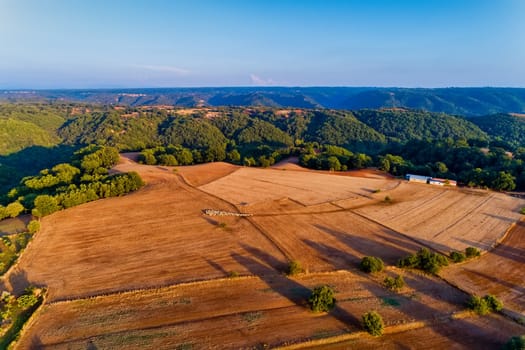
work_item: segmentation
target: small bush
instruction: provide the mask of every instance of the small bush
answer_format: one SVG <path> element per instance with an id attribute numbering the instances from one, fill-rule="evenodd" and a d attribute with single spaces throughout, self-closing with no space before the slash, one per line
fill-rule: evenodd
<path id="1" fill-rule="evenodd" d="M 477 313 L 481 315 L 485 315 L 493 311 L 500 311 L 503 307 L 503 303 L 494 296 L 492 295 L 487 295 L 482 298 L 474 295 L 468 302 L 468 307 Z"/>
<path id="2" fill-rule="evenodd" d="M 236 271 L 231 271 L 228 273 L 228 277 L 231 278 L 235 278 L 239 277 L 239 273 Z"/>
<path id="3" fill-rule="evenodd" d="M 384 265 L 383 261 L 379 258 L 371 256 L 364 256 L 360 264 L 360 269 L 365 272 L 368 273 L 373 273 L 382 271 L 384 269 Z"/>
<path id="4" fill-rule="evenodd" d="M 514 336 L 507 342 L 503 348 L 505 350 L 525 350 L 525 335 L 521 335 L 523 336 Z"/>
<path id="5" fill-rule="evenodd" d="M 311 307 L 312 311 L 317 312 L 327 312 L 331 310 L 335 306 L 336 300 L 334 296 L 335 292 L 330 286 L 324 285 L 325 286 L 316 287 L 309 298 L 308 301 Z"/>
<path id="6" fill-rule="evenodd" d="M 467 247 L 465 250 L 466 257 L 468 258 L 479 257 L 481 253 L 480 254 L 480 250 L 474 247 Z"/>
<path id="7" fill-rule="evenodd" d="M 364 329 L 369 333 L 374 336 L 381 336 L 383 332 L 384 326 L 384 324 L 382 318 L 380 314 L 374 311 L 372 311 L 367 313 L 362 316 L 362 324 Z"/>
<path id="8" fill-rule="evenodd" d="M 390 277 L 386 277 L 383 282 L 386 288 L 387 288 L 393 291 L 397 291 L 405 286 L 405 284 L 404 280 L 402 276 L 399 275 L 394 278 Z"/>
<path id="9" fill-rule="evenodd" d="M 456 263 L 462 262 L 466 260 L 466 255 L 460 252 L 454 251 L 450 253 L 450 257 L 453 262 Z"/>
<path id="10" fill-rule="evenodd" d="M 385 196 L 384 201 L 386 203 L 391 203 L 392 201 L 391 197 L 389 196 Z"/>
<path id="11" fill-rule="evenodd" d="M 290 260 L 287 271 L 287 275 L 292 276 L 302 273 L 304 273 L 304 270 L 299 262 L 295 260 L 291 261 Z"/>
<path id="12" fill-rule="evenodd" d="M 520 213 L 524 215 L 525 215 L 525 207 L 523 207 L 522 209 L 521 207 Z"/>

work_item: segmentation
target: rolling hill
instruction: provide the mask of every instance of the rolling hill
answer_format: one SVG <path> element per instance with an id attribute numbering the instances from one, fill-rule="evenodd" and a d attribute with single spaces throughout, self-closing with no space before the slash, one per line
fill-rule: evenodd
<path id="1" fill-rule="evenodd" d="M 250 106 L 349 109 L 408 108 L 458 115 L 473 116 L 510 112 L 525 113 L 525 88 L 437 88 L 433 89 L 413 88 L 336 87 L 212 87 L 210 88 L 165 88 L 68 90 L 0 90 L 0 101 L 66 101 L 118 105 L 135 106 L 170 105 L 190 107 L 201 106 Z"/>

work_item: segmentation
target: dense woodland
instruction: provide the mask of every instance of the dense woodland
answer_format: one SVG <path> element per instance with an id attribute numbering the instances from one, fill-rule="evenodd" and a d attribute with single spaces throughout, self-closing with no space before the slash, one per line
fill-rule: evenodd
<path id="1" fill-rule="evenodd" d="M 108 170 L 118 162 L 119 154 L 116 148 L 104 146 L 90 145 L 75 152 L 71 158 L 71 162 L 58 164 L 49 169 L 43 169 L 36 175 L 22 178 L 19 184 L 11 189 L 1 197 L 1 202 L 5 205 L 0 205 L 0 219 L 8 217 L 15 217 L 25 211 L 29 212 L 35 217 L 43 217 L 59 210 L 68 208 L 97 199 L 123 195 L 143 186 L 143 182 L 137 173 L 108 174 Z"/>
<path id="2" fill-rule="evenodd" d="M 499 114 L 467 118 L 441 113 L 396 108 L 375 110 L 367 109 L 354 111 L 319 109 L 290 109 L 259 107 L 180 108 L 170 107 L 120 107 L 67 103 L 0 103 L 0 134 L 5 135 L 0 146 L 0 191 L 6 193 L 17 186 L 18 196 L 4 196 L 4 206 L 19 197 L 25 209 L 33 209 L 29 199 L 52 189 L 60 207 L 67 207 L 72 199 L 66 199 L 68 193 L 83 192 L 84 200 L 105 197 L 104 191 L 91 185 L 86 185 L 85 181 L 108 182 L 107 173 L 84 168 L 79 155 L 85 152 L 78 149 L 90 145 L 104 146 L 117 151 L 141 151 L 141 161 L 147 164 L 184 165 L 217 161 L 224 161 L 247 166 L 269 166 L 286 156 L 298 156 L 301 165 L 311 168 L 339 171 L 375 166 L 396 176 L 402 176 L 408 172 L 457 180 L 463 185 L 501 190 L 525 190 L 525 152 L 524 143 L 525 119 L 517 115 Z M 72 180 L 53 183 L 65 173 L 74 173 Z M 32 183 L 49 181 L 49 186 L 40 187 Z M 69 163 L 74 169 L 56 165 Z"/>

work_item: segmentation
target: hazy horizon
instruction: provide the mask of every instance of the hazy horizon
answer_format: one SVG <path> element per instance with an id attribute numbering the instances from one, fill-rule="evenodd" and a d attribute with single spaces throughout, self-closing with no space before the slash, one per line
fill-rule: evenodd
<path id="1" fill-rule="evenodd" d="M 216 87 L 379 87 L 394 88 L 495 87 L 525 87 L 525 48 L 521 39 L 525 33 L 525 24 L 520 18 L 525 12 L 525 2 L 518 0 L 417 1 L 413 0 L 329 1 L 256 0 L 252 1 L 227 0 L 219 2 L 210 0 L 178 1 L 157 0 L 72 2 L 59 0 L 45 2 L 34 0 L 1 0 L 0 5 L 0 34 L 3 39 L 3 48 L 0 54 L 0 90 L 187 88 Z"/>

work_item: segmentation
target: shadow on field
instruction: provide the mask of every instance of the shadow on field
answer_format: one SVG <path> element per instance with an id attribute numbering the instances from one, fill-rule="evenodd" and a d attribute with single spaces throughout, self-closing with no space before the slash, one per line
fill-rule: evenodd
<path id="1" fill-rule="evenodd" d="M 19 295 L 23 293 L 31 284 L 28 280 L 26 272 L 22 270 L 15 269 L 15 270 L 6 276 L 8 280 L 6 284 L 4 281 L 2 288 L 6 289 L 9 285 L 11 290 L 15 295 Z"/>
<path id="2" fill-rule="evenodd" d="M 465 349 L 500 349 L 506 340 L 501 339 L 502 335 L 499 329 L 491 329 L 483 328 L 470 322 L 466 319 L 452 319 L 450 312 L 437 309 L 430 306 L 426 303 L 422 303 L 417 296 L 423 294 L 436 300 L 444 301 L 456 306 L 461 310 L 465 304 L 467 299 L 467 295 L 453 288 L 435 281 L 424 276 L 420 276 L 421 280 L 412 278 L 405 274 L 405 282 L 417 291 L 412 296 L 405 296 L 390 292 L 383 288 L 377 288 L 377 284 L 370 282 L 363 282 L 363 287 L 373 293 L 378 299 L 387 300 L 391 298 L 399 302 L 391 306 L 400 312 L 406 315 L 406 319 L 410 321 L 426 321 L 429 328 L 436 333 Z M 405 343 L 404 346 L 411 345 Z"/>
<path id="3" fill-rule="evenodd" d="M 347 269 L 353 265 L 358 264 L 361 259 L 358 257 L 346 251 L 340 250 L 336 248 L 323 243 L 317 242 L 307 239 L 301 240 L 308 246 L 315 250 L 319 255 L 321 260 L 331 265 L 333 269 L 337 270 L 342 269 Z"/>
<path id="4" fill-rule="evenodd" d="M 228 271 L 227 271 L 219 264 L 213 261 L 206 258 L 206 262 L 215 269 L 220 272 L 226 276 L 228 275 Z"/>
<path id="5" fill-rule="evenodd" d="M 310 289 L 304 286 L 295 280 L 288 278 L 278 271 L 269 267 L 275 265 L 278 260 L 271 256 L 254 247 L 245 246 L 247 252 L 254 256 L 254 258 L 234 253 L 231 254 L 232 258 L 247 269 L 252 274 L 257 276 L 267 284 L 271 289 L 295 304 L 309 309 L 308 303 L 308 299 L 311 293 Z M 360 326 L 359 320 L 347 312 L 336 305 L 334 309 L 329 312 L 329 314 L 344 324 L 350 326 Z"/>
<path id="6" fill-rule="evenodd" d="M 332 229 L 321 225 L 315 225 L 315 227 L 333 237 L 348 247 L 362 256 L 376 256 L 381 258 L 388 264 L 395 264 L 401 258 L 412 252 L 407 246 L 413 247 L 415 252 L 419 248 L 416 244 L 398 237 L 393 233 L 385 229 L 383 232 L 388 236 L 385 240 L 384 236 L 376 235 L 372 236 L 377 238 L 377 240 L 367 238 Z M 361 258 L 354 255 L 356 258 L 355 263 L 359 262 Z"/>
<path id="7" fill-rule="evenodd" d="M 510 218 L 505 216 L 497 215 L 490 213 L 486 213 L 488 212 L 482 214 L 499 220 L 505 222 L 509 222 L 507 223 L 511 224 L 517 221 L 516 220 L 515 218 Z"/>
<path id="8" fill-rule="evenodd" d="M 514 261 L 520 264 L 525 264 L 525 249 L 517 248 L 509 245 L 504 242 L 499 244 L 496 248 L 493 249 L 489 246 L 485 244 L 473 241 L 457 238 L 457 240 L 465 244 L 481 249 L 488 250 L 492 254 Z M 512 232 L 509 234 L 517 234 Z"/>
<path id="9" fill-rule="evenodd" d="M 488 275 L 478 271 L 465 268 L 464 267 L 464 271 L 471 274 L 479 276 L 480 279 L 484 279 L 491 282 L 502 285 L 509 289 L 512 289 L 518 292 L 518 293 L 525 294 L 525 287 L 503 280 L 497 277 Z M 486 283 L 482 283 L 479 285 L 486 285 Z"/>

